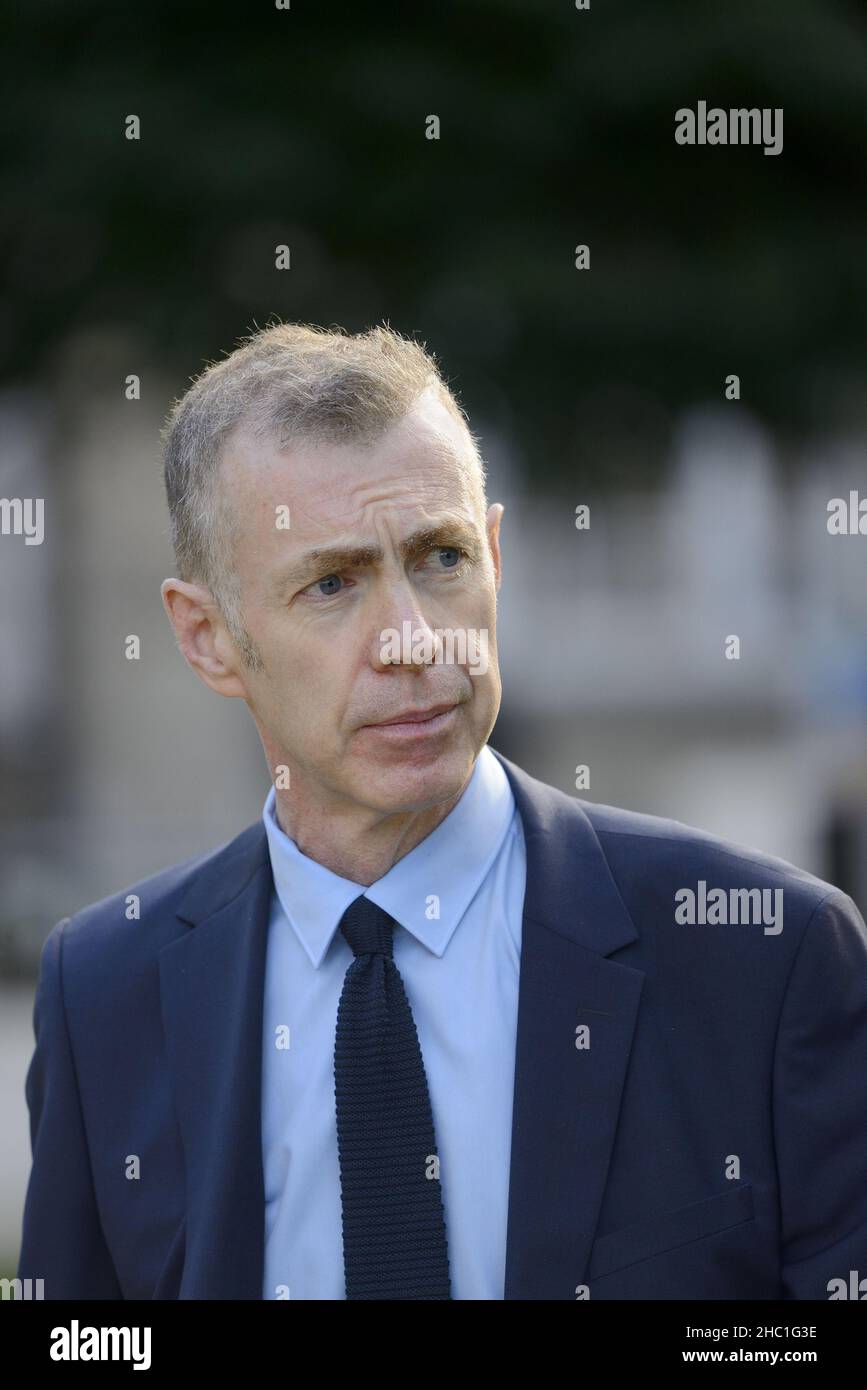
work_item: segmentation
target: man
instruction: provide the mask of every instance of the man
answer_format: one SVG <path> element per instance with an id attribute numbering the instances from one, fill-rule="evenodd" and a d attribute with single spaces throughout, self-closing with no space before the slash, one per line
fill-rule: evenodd
<path id="1" fill-rule="evenodd" d="M 200 376 L 174 409 L 165 434 L 165 476 L 180 578 L 165 580 L 162 597 L 183 656 L 210 690 L 247 701 L 273 781 L 261 821 L 207 857 L 169 869 L 58 924 L 45 942 L 35 1012 L 36 1049 L 26 1082 L 34 1150 L 18 1276 L 44 1279 L 46 1298 L 267 1299 L 826 1299 L 867 1266 L 867 929 L 850 897 L 793 866 L 667 820 L 583 802 L 539 782 L 486 745 L 501 701 L 495 638 L 502 506 L 487 506 L 477 444 L 429 354 L 385 327 L 358 336 L 282 324 L 259 333 Z"/>

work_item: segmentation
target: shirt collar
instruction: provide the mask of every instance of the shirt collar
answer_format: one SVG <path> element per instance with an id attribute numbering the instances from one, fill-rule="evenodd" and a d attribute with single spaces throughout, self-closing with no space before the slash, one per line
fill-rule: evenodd
<path id="1" fill-rule="evenodd" d="M 388 913 L 436 956 L 442 956 L 453 934 L 487 874 L 501 846 L 516 809 L 506 772 L 486 744 L 476 759 L 471 778 L 457 803 L 438 827 L 367 888 L 339 876 L 304 854 L 280 826 L 275 815 L 276 795 L 272 785 L 262 808 L 275 889 L 285 914 L 315 969 L 322 963 L 346 908 L 362 893 Z"/>

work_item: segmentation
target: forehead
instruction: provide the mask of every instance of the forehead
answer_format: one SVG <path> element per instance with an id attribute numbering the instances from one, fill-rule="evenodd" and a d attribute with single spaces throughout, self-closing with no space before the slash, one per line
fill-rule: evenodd
<path id="1" fill-rule="evenodd" d="M 291 507 L 291 531 L 348 524 L 372 509 L 434 506 L 474 512 L 476 460 L 468 432 L 431 389 L 418 400 L 408 413 L 372 442 L 330 444 L 299 440 L 281 448 L 275 441 L 260 440 L 240 431 L 227 448 L 222 470 L 223 489 L 240 528 L 257 521 L 273 527 L 274 508 L 282 504 Z"/>

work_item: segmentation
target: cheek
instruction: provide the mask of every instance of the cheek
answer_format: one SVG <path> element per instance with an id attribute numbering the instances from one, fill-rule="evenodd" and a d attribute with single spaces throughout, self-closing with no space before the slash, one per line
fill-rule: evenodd
<path id="1" fill-rule="evenodd" d="M 293 644 L 292 652 L 282 654 L 275 683 L 275 692 L 282 706 L 284 717 L 302 719 L 306 725 L 325 724 L 337 708 L 349 682 L 349 668 L 350 644 L 348 640 L 342 643 L 335 641 Z"/>

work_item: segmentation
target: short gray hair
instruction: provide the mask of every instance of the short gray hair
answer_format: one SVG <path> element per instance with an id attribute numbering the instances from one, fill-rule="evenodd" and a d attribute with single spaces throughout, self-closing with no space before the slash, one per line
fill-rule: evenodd
<path id="1" fill-rule="evenodd" d="M 415 340 L 402 336 L 386 324 L 353 335 L 336 326 L 328 330 L 308 324 L 279 323 L 246 336 L 225 360 L 211 363 L 173 404 L 161 434 L 164 474 L 174 550 L 180 579 L 206 584 L 225 617 L 231 633 L 251 667 L 261 664 L 254 645 L 244 629 L 233 559 L 235 525 L 218 485 L 222 459 L 229 437 L 242 428 L 258 439 L 275 439 L 280 447 L 297 440 L 322 444 L 369 443 L 402 418 L 430 385 L 437 387 L 440 399 L 467 432 L 476 464 L 471 484 L 483 516 L 485 509 L 485 471 L 476 436 L 470 431 L 465 414 L 440 373 L 436 357 Z"/>

